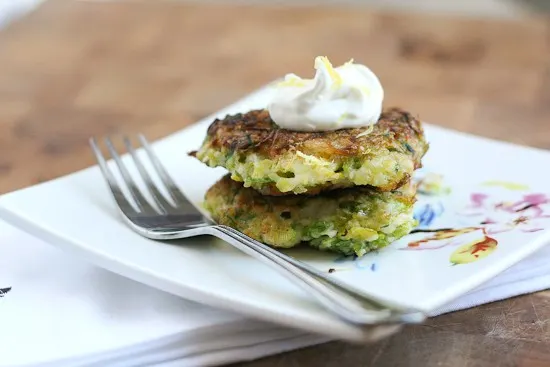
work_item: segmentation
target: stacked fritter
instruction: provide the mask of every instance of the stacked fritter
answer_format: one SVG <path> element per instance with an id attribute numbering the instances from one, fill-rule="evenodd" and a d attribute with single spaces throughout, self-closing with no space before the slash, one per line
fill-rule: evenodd
<path id="1" fill-rule="evenodd" d="M 266 110 L 256 110 L 215 120 L 209 127 L 207 136 L 199 150 L 190 154 L 211 167 L 224 166 L 230 173 L 208 190 L 204 205 L 216 222 L 229 226 L 271 246 L 289 248 L 305 242 L 319 249 L 360 256 L 383 247 L 409 233 L 416 224 L 413 213 L 416 191 L 410 180 L 415 169 L 421 167 L 421 160 L 428 148 L 421 122 L 404 110 L 393 108 L 383 112 L 377 124 L 366 127 L 320 132 L 304 132 L 281 129 L 272 120 Z"/>

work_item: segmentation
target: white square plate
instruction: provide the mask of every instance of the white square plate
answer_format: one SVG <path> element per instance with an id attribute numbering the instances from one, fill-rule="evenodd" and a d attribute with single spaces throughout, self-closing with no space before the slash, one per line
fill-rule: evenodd
<path id="1" fill-rule="evenodd" d="M 438 195 L 420 195 L 415 209 L 421 224 L 420 229 L 461 228 L 461 233 L 437 232 L 414 233 L 378 252 L 356 259 L 306 249 L 292 250 L 288 253 L 324 271 L 334 268 L 333 276 L 352 285 L 362 292 L 405 306 L 431 312 L 478 286 L 538 249 L 550 240 L 550 184 L 545 167 L 550 166 L 549 152 L 489 140 L 426 125 L 426 133 L 431 146 L 419 176 L 434 173 L 441 174 L 450 193 Z M 170 243 L 159 243 L 142 238 L 123 224 L 97 166 L 64 177 L 0 197 L 0 216 L 9 222 L 63 249 L 111 271 L 186 298 L 271 321 L 344 339 L 361 339 L 362 332 L 326 312 L 298 288 L 261 263 L 214 238 L 196 238 Z M 196 204 L 201 204 L 205 192 L 226 171 L 209 168 L 186 154 L 200 145 L 213 118 L 264 106 L 273 90 L 268 86 L 209 118 L 155 143 L 153 147 L 187 196 Z M 446 234 L 448 238 L 421 240 Z"/>

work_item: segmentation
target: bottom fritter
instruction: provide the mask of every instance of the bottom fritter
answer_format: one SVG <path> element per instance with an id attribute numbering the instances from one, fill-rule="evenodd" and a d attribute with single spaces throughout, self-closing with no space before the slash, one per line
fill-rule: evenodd
<path id="1" fill-rule="evenodd" d="M 242 183 L 233 181 L 228 174 L 208 190 L 205 200 L 205 207 L 217 223 L 232 227 L 259 241 L 263 242 L 274 247 L 289 248 L 305 242 L 318 249 L 336 252 L 344 254 L 361 256 L 371 251 L 382 248 L 409 233 L 416 224 L 413 215 L 413 206 L 415 199 L 415 189 L 408 185 L 396 191 L 382 192 L 362 187 L 336 190 L 311 197 L 298 195 L 277 197 L 263 196 L 253 189 L 244 187 Z"/>

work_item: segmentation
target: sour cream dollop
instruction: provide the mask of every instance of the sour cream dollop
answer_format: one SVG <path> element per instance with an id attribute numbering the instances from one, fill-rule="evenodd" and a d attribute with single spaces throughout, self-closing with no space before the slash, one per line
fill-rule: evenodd
<path id="1" fill-rule="evenodd" d="M 273 121 L 282 128 L 299 131 L 327 131 L 348 128 L 363 127 L 376 124 L 381 114 L 384 93 L 381 83 L 375 74 L 367 66 L 356 64 L 351 60 L 343 65 L 335 68 L 326 57 L 318 56 L 315 60 L 316 73 L 314 79 L 303 79 L 294 74 L 287 74 L 284 80 L 277 87 L 273 98 L 267 107 Z"/>

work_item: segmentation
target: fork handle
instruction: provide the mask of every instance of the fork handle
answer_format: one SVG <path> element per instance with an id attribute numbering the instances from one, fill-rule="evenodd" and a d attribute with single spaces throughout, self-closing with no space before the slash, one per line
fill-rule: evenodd
<path id="1" fill-rule="evenodd" d="M 244 252 L 262 261 L 273 268 L 316 298 L 322 305 L 343 319 L 354 324 L 367 325 L 372 325 L 384 323 L 407 323 L 423 321 L 424 316 L 418 313 L 405 312 L 394 309 L 389 306 L 382 306 L 379 302 L 344 288 L 339 285 L 316 274 L 305 270 L 281 256 L 275 250 L 269 249 L 264 245 L 228 227 L 222 226 L 213 226 L 213 235 L 224 240 Z"/>

